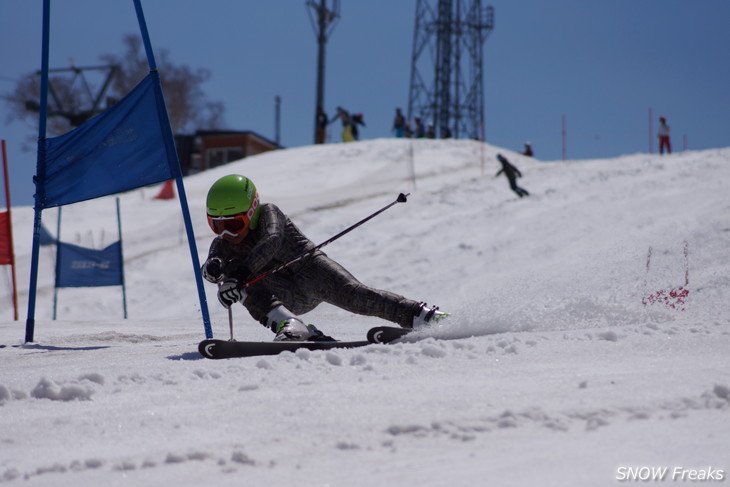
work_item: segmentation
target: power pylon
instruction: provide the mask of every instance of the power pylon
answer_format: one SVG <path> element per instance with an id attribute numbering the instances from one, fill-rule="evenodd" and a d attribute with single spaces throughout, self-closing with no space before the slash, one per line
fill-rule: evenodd
<path id="1" fill-rule="evenodd" d="M 315 0 L 310 0 L 305 4 L 313 9 L 309 11 L 311 21 L 317 37 L 318 48 L 317 71 L 317 82 L 315 112 L 314 143 L 317 144 L 317 109 L 321 107 L 324 111 L 324 87 L 325 65 L 325 49 L 329 36 L 333 30 L 336 22 L 340 16 L 339 0 L 332 0 L 332 4 L 331 8 L 326 8 L 326 0 L 320 0 L 318 4 Z"/>
<path id="2" fill-rule="evenodd" d="M 409 96 L 408 119 L 420 117 L 424 124 L 432 123 L 439 137 L 463 137 L 484 140 L 484 104 L 483 63 L 484 43 L 494 27 L 494 9 L 490 6 L 483 7 L 481 0 L 417 0 Z"/>

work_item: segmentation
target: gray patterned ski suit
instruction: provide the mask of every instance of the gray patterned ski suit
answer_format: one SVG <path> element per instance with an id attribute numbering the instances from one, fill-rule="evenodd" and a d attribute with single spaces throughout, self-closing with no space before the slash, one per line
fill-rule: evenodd
<path id="1" fill-rule="evenodd" d="M 312 255 L 268 276 L 247 288 L 247 297 L 243 303 L 253 318 L 266 326 L 266 314 L 281 303 L 297 316 L 310 311 L 322 302 L 326 302 L 356 314 L 378 317 L 398 324 L 403 327 L 412 327 L 413 317 L 420 312 L 420 303 L 391 292 L 374 289 L 362 284 L 342 266 L 317 249 Z M 316 247 L 275 204 L 261 204 L 259 221 L 256 228 L 251 230 L 242 243 L 233 244 L 218 236 L 212 242 L 206 264 L 215 256 L 223 261 L 223 278 L 244 283 Z"/>

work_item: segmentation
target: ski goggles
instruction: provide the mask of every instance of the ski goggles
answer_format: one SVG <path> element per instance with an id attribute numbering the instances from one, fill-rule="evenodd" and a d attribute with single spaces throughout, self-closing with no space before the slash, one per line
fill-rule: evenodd
<path id="1" fill-rule="evenodd" d="M 208 215 L 208 223 L 213 232 L 219 235 L 227 234 L 234 237 L 238 236 L 245 232 L 249 227 L 250 223 L 250 219 L 246 213 L 241 213 L 231 216 L 214 216 Z"/>

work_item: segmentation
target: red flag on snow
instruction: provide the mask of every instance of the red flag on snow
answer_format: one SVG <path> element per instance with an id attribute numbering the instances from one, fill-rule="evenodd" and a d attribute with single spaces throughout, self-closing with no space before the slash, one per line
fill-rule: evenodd
<path id="1" fill-rule="evenodd" d="M 0 212 L 0 265 L 9 265 L 13 263 L 10 226 L 10 222 L 9 213 L 7 212 Z"/>
<path id="2" fill-rule="evenodd" d="M 174 188 L 173 184 L 174 180 L 170 179 L 165 182 L 160 191 L 158 195 L 153 198 L 156 199 L 162 199 L 166 200 L 175 198 Z"/>

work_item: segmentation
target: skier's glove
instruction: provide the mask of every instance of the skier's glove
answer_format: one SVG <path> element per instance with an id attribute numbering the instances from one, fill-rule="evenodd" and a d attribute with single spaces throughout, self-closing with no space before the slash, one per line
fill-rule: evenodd
<path id="1" fill-rule="evenodd" d="M 202 275 L 206 280 L 212 283 L 216 283 L 220 282 L 223 276 L 223 265 L 222 260 L 218 257 L 214 257 L 207 260 L 203 265 L 201 269 Z"/>
<path id="2" fill-rule="evenodd" d="M 235 303 L 246 299 L 247 295 L 246 291 L 239 287 L 238 281 L 234 280 L 226 280 L 219 286 L 218 293 L 218 300 L 224 307 L 229 308 Z"/>

